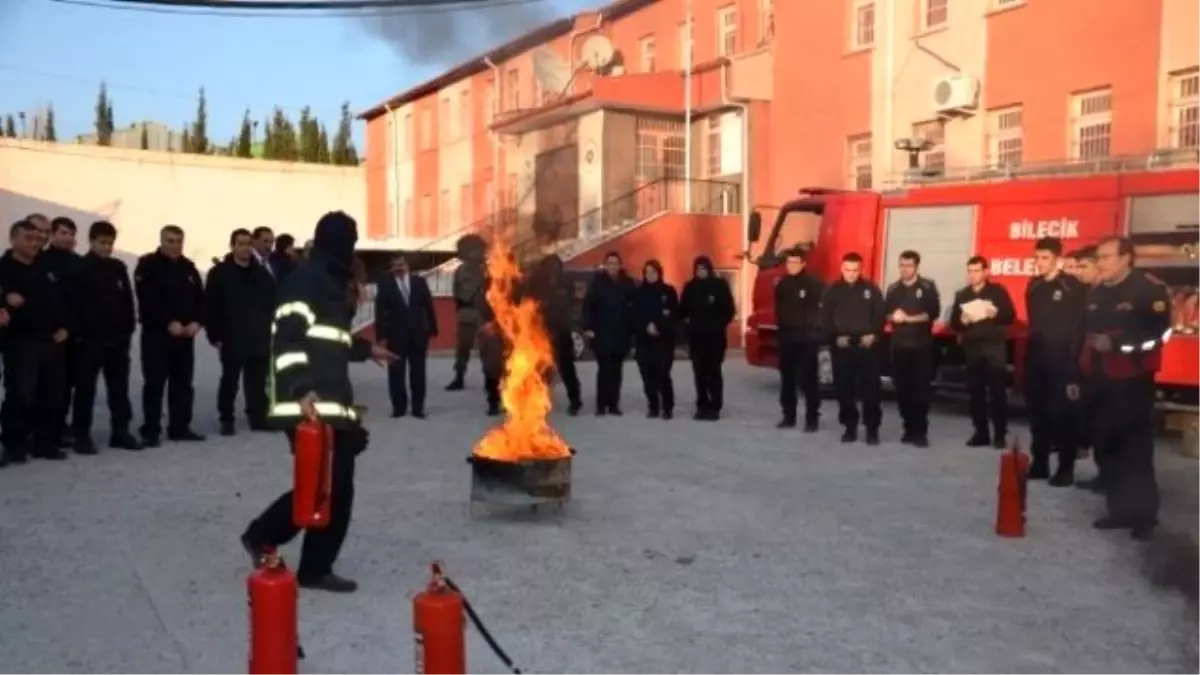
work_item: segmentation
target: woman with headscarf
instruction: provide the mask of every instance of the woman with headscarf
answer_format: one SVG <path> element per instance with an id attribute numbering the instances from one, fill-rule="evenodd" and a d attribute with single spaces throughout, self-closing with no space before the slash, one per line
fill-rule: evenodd
<path id="1" fill-rule="evenodd" d="M 642 282 L 635 292 L 632 303 L 633 329 L 637 362 L 648 404 L 648 417 L 668 419 L 673 418 L 674 400 L 674 390 L 671 376 L 675 347 L 675 329 L 678 312 L 678 298 L 676 290 L 663 279 L 662 266 L 657 260 L 650 260 L 644 265 Z"/>
<path id="2" fill-rule="evenodd" d="M 722 367 L 727 347 L 727 331 L 736 314 L 734 298 L 728 283 L 715 273 L 711 259 L 705 255 L 696 258 L 694 265 L 694 276 L 684 287 L 680 303 L 680 319 L 686 322 L 689 351 L 695 381 L 697 409 L 693 419 L 713 421 L 719 419 L 723 403 L 723 380 Z"/>

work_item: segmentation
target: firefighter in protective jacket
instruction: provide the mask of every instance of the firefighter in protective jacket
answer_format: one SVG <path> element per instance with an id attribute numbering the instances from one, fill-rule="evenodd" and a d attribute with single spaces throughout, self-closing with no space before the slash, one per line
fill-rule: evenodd
<path id="1" fill-rule="evenodd" d="M 332 567 L 349 528 L 353 501 L 355 457 L 367 447 L 367 434 L 356 411 L 348 369 L 350 361 L 391 361 L 395 355 L 349 332 L 354 312 L 348 305 L 347 288 L 353 281 L 353 251 L 357 237 L 355 220 L 340 211 L 323 216 L 317 225 L 312 253 L 281 285 L 273 325 L 272 365 L 270 369 L 268 421 L 274 426 L 288 431 L 290 442 L 296 425 L 303 419 L 319 419 L 334 428 L 331 515 L 327 527 L 307 533 L 297 574 L 300 586 L 335 592 L 352 592 L 358 584 L 333 574 Z M 290 491 L 275 501 L 242 535 L 242 545 L 256 562 L 266 548 L 285 544 L 299 533 L 292 520 Z"/>

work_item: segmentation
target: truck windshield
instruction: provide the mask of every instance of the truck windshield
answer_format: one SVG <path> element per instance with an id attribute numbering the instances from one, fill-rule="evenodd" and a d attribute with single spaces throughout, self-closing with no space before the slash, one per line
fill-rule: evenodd
<path id="1" fill-rule="evenodd" d="M 1157 233 L 1149 235 L 1133 235 L 1137 265 L 1167 284 L 1172 294 L 1172 328 L 1176 333 L 1195 335 L 1200 327 L 1200 312 L 1198 308 L 1197 281 L 1197 257 L 1198 237 L 1195 231 L 1170 233 Z"/>
<path id="2" fill-rule="evenodd" d="M 819 234 L 822 215 L 809 211 L 792 210 L 778 214 L 761 259 L 762 266 L 773 266 L 781 262 L 786 251 L 799 247 L 809 250 L 816 245 Z"/>

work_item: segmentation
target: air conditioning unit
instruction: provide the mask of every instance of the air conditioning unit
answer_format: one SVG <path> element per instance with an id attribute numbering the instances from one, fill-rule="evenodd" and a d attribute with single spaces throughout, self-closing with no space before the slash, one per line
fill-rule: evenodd
<path id="1" fill-rule="evenodd" d="M 936 80 L 933 91 L 933 106 L 935 111 L 940 114 L 952 115 L 961 114 L 977 107 L 979 95 L 979 83 L 975 78 L 962 74 L 953 74 Z"/>

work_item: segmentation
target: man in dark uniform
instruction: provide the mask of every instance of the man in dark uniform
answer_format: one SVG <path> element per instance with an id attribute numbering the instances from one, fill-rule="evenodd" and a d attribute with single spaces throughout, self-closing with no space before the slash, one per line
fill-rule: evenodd
<path id="1" fill-rule="evenodd" d="M 1111 475 L 1106 478 L 1107 515 L 1093 523 L 1097 529 L 1129 529 L 1136 540 L 1150 540 L 1156 527 L 1159 498 L 1154 465 L 1154 438 L 1155 374 L 1161 366 L 1161 348 L 1170 335 L 1171 302 L 1167 286 L 1151 276 L 1133 269 L 1134 253 L 1132 242 L 1124 238 L 1109 238 L 1097 246 L 1097 261 L 1102 282 L 1089 294 L 1084 314 L 1084 341 L 1080 363 L 1089 384 L 1094 411 L 1096 452 L 1111 461 Z M 1076 400 L 1081 395 L 1076 385 L 1067 393 Z"/>
<path id="2" fill-rule="evenodd" d="M 269 419 L 273 427 L 288 431 L 290 444 L 294 427 L 304 419 L 320 420 L 334 428 L 331 515 L 327 527 L 306 533 L 297 574 L 301 587 L 344 593 L 355 591 L 358 584 L 333 573 L 333 566 L 348 531 L 353 503 L 356 456 L 367 448 L 368 435 L 355 408 L 348 363 L 372 358 L 381 362 L 393 361 L 396 355 L 349 333 L 354 308 L 348 304 L 345 289 L 352 279 L 352 258 L 357 237 L 355 220 L 340 211 L 324 215 L 317 225 L 312 255 L 290 275 L 279 289 L 278 305 L 274 313 Z M 240 541 L 255 563 L 261 559 L 264 547 L 285 545 L 299 533 L 292 519 L 292 495 L 289 490 L 248 526 Z"/>
<path id="3" fill-rule="evenodd" d="M 634 293 L 631 305 L 631 316 L 635 347 L 635 355 L 648 405 L 648 418 L 672 419 L 675 403 L 674 388 L 671 373 L 675 357 L 678 298 L 675 288 L 664 280 L 661 263 L 652 259 L 644 264 L 642 281 Z"/>
<path id="4" fill-rule="evenodd" d="M 34 213 L 27 216 L 26 220 L 34 227 L 39 246 L 38 251 L 44 250 L 49 243 L 52 233 L 52 225 L 50 219 L 46 216 L 40 213 Z"/>
<path id="5" fill-rule="evenodd" d="M 797 422 L 797 388 L 803 391 L 805 401 L 805 422 L 804 431 L 809 433 L 817 431 L 820 414 L 821 396 L 819 377 L 819 356 L 822 338 L 821 315 L 821 302 L 824 292 L 824 284 L 816 276 L 806 271 L 806 254 L 801 248 L 794 248 L 787 253 L 786 264 L 787 275 L 777 282 L 774 292 L 774 303 L 778 332 L 779 367 L 781 380 L 780 403 L 783 417 L 777 428 L 794 428 Z"/>
<path id="6" fill-rule="evenodd" d="M 3 427 L 2 445 L 9 462 L 23 463 L 28 455 L 43 459 L 60 460 L 67 458 L 60 448 L 62 425 L 61 405 L 65 374 L 63 352 L 73 326 L 63 285 L 40 257 L 43 238 L 29 221 L 19 221 L 10 229 L 10 248 L 0 260 L 0 287 L 4 288 L 6 305 L 12 317 L 7 330 L 4 357 L 6 394 L 0 411 Z"/>
<path id="7" fill-rule="evenodd" d="M 1062 244 L 1057 238 L 1047 237 L 1035 242 L 1035 258 L 1039 275 L 1029 279 L 1025 299 L 1028 318 L 1025 385 L 1032 438 L 1030 448 L 1033 459 L 1028 475 L 1029 479 L 1042 480 L 1049 478 L 1052 486 L 1066 486 L 1074 483 L 1074 467 L 1078 445 L 1077 418 L 1073 413 L 1073 404 L 1067 397 L 1067 385 L 1077 383 L 1078 355 L 1083 305 L 1088 288 L 1061 270 Z M 1050 456 L 1053 452 L 1058 454 L 1058 464 L 1052 479 L 1050 473 Z"/>
<path id="8" fill-rule="evenodd" d="M 1095 389 L 1089 385 L 1090 378 L 1077 371 L 1079 378 L 1078 384 L 1080 393 L 1078 400 L 1071 401 L 1076 423 L 1078 446 L 1081 452 L 1090 449 L 1097 471 L 1093 478 L 1076 482 L 1076 487 L 1099 493 L 1103 492 L 1106 475 L 1107 458 L 1097 453 L 1094 442 L 1094 411 L 1096 407 L 1091 400 L 1091 393 Z M 1092 245 L 1075 251 L 1076 264 L 1074 276 L 1087 290 L 1088 294 L 1100 283 L 1096 255 L 1097 251 L 1096 246 Z M 1084 336 L 1080 335 L 1080 350 Z M 1087 303 L 1085 293 L 1084 310 Z"/>
<path id="9" fill-rule="evenodd" d="M 723 364 L 727 348 L 727 330 L 736 315 L 736 304 L 728 282 L 716 274 L 711 258 L 700 256 L 695 259 L 693 267 L 694 275 L 684 286 L 680 296 L 680 320 L 686 324 L 689 358 L 692 365 L 696 394 L 696 409 L 694 420 L 713 421 L 720 419 L 724 398 Z"/>
<path id="10" fill-rule="evenodd" d="M 71 219 L 64 217 L 56 217 L 51 222 L 51 235 L 49 245 L 43 250 L 41 257 L 49 269 L 61 283 L 69 310 L 76 315 L 82 310 L 75 295 L 76 281 L 81 257 L 76 252 L 77 226 Z M 76 378 L 77 344 L 78 335 L 74 335 L 64 345 L 64 384 L 63 389 L 61 446 L 72 448 L 75 444 L 70 432 L 70 426 L 66 421 L 70 410 L 74 385 Z"/>
<path id="11" fill-rule="evenodd" d="M 620 402 L 625 358 L 631 345 L 631 303 L 635 286 L 623 267 L 623 262 L 619 252 L 611 251 L 604 257 L 604 268 L 593 277 L 584 299 L 582 320 L 585 337 L 589 339 L 597 361 L 596 388 L 596 416 L 610 415 L 621 416 Z"/>
<path id="12" fill-rule="evenodd" d="M 575 297 L 573 283 L 564 278 L 562 258 L 552 254 L 541 259 L 530 281 L 531 292 L 538 302 L 544 325 L 553 348 L 557 376 L 562 381 L 568 397 L 568 414 L 575 417 L 582 408 L 581 388 L 576 369 L 572 320 Z"/>
<path id="13" fill-rule="evenodd" d="M 838 395 L 840 423 L 845 427 L 842 443 L 856 442 L 860 418 L 858 402 L 862 403 L 861 420 L 865 427 L 867 445 L 878 445 L 881 420 L 879 345 L 886 322 L 883 294 L 877 286 L 862 277 L 862 258 L 857 252 L 844 254 L 841 264 L 841 279 L 829 286 L 822 301 L 822 322 L 826 335 L 831 341 L 834 380 Z"/>
<path id="14" fill-rule="evenodd" d="M 482 249 L 472 246 L 462 251 L 461 264 L 453 271 L 452 288 L 456 319 L 456 338 L 454 368 L 454 378 L 446 387 L 447 391 L 462 390 L 473 344 L 482 324 L 481 309 L 483 302 L 485 272 Z"/>
<path id="15" fill-rule="evenodd" d="M 940 295 L 934 281 L 919 276 L 920 254 L 908 249 L 900 254 L 898 263 L 900 279 L 889 286 L 885 299 L 885 307 L 893 329 L 891 339 L 891 371 L 898 408 L 903 421 L 904 432 L 901 441 L 922 448 L 928 447 L 928 415 L 932 396 L 933 360 L 932 326 L 941 313 Z"/>
<path id="16" fill-rule="evenodd" d="M 129 396 L 130 356 L 131 342 L 136 320 L 133 291 L 126 264 L 112 255 L 117 234 L 116 228 L 109 222 L 97 221 L 89 229 L 89 252 L 82 257 L 74 286 L 78 328 L 75 342 L 76 358 L 76 378 L 72 409 L 72 428 L 76 452 L 80 454 L 96 454 L 96 448 L 91 437 L 97 378 L 103 373 L 111 422 L 109 446 L 133 451 L 142 450 L 142 445 L 130 432 L 132 412 Z"/>
<path id="17" fill-rule="evenodd" d="M 230 243 L 231 251 L 223 261 L 210 270 L 205 286 L 206 305 L 204 319 L 205 330 L 210 343 L 218 349 L 221 365 L 221 374 L 218 387 L 217 404 L 222 436 L 230 436 L 235 434 L 234 408 L 239 378 L 242 382 L 247 420 L 252 431 L 267 430 L 266 416 L 267 410 L 266 380 L 270 355 L 270 331 L 275 305 L 276 283 L 253 252 L 251 232 L 239 228 L 231 234 Z"/>
<path id="18" fill-rule="evenodd" d="M 165 388 L 168 400 L 168 439 L 175 441 L 201 441 L 205 438 L 191 429 L 194 392 L 195 337 L 201 329 L 204 309 L 203 282 L 193 262 L 183 255 L 184 232 L 179 226 L 167 225 L 160 230 L 160 248 L 140 258 L 134 272 L 141 324 L 141 356 L 144 381 L 142 438 L 148 447 L 157 447 L 161 442 L 162 401 Z"/>
<path id="19" fill-rule="evenodd" d="M 950 319 L 951 328 L 959 333 L 964 354 L 970 411 L 975 432 L 967 442 L 968 447 L 982 447 L 991 444 L 994 448 L 1003 449 L 1006 445 L 1007 419 L 1007 351 L 1008 329 L 1015 320 L 1015 311 L 1009 294 L 1006 288 L 989 280 L 989 262 L 981 256 L 973 256 L 967 263 L 968 285 L 956 293 Z M 973 310 L 982 306 L 978 313 L 964 311 L 964 306 L 975 301 L 983 301 L 978 305 L 972 305 Z"/>

